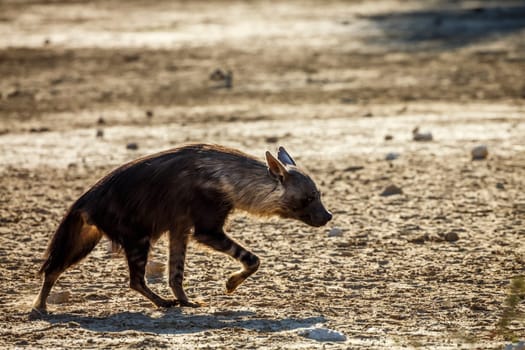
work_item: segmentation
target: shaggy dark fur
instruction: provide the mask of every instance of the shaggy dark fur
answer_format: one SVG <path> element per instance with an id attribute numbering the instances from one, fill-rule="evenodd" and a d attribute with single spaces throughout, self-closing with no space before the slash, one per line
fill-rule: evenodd
<path id="1" fill-rule="evenodd" d="M 42 288 L 34 306 L 39 310 L 46 310 L 46 300 L 53 285 L 61 273 L 91 252 L 103 235 L 122 246 L 127 258 L 130 275 L 130 287 L 142 294 L 159 307 L 167 307 L 175 305 L 196 306 L 188 300 L 182 286 L 186 248 L 189 238 L 233 257 L 243 265 L 243 269 L 230 277 L 227 282 L 227 291 L 231 292 L 259 267 L 259 258 L 225 235 L 223 226 L 228 216 L 235 208 L 259 215 L 276 215 L 300 220 L 312 226 L 322 226 L 332 218 L 321 202 L 319 190 L 309 176 L 296 167 L 294 159 L 281 147 L 277 159 L 267 152 L 265 163 L 236 150 L 214 145 L 197 144 L 185 146 L 139 159 L 119 167 L 102 179 L 79 198 L 68 211 L 51 240 L 46 254 L 47 258 L 39 272 L 45 275 Z M 144 278 L 146 264 L 151 245 L 165 232 L 169 232 L 169 282 L 176 299 L 172 300 L 163 299 L 148 288 Z"/>

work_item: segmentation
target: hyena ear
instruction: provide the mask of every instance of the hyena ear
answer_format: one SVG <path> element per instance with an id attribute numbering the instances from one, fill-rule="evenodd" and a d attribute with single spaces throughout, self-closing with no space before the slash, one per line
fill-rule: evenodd
<path id="1" fill-rule="evenodd" d="M 288 176 L 288 172 L 286 169 L 284 164 L 273 156 L 268 150 L 266 153 L 266 162 L 267 160 L 269 174 L 273 177 L 277 178 L 281 182 L 283 182 L 286 177 Z"/>
<path id="2" fill-rule="evenodd" d="M 284 147 L 280 146 L 277 154 L 278 158 L 283 164 L 287 165 L 291 165 L 295 166 L 296 164 L 294 160 L 291 156 L 285 149 Z"/>

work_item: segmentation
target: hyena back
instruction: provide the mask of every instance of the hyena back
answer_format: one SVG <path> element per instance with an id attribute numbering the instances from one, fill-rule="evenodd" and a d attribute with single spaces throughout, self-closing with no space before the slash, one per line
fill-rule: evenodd
<path id="1" fill-rule="evenodd" d="M 266 164 L 239 151 L 215 145 L 198 144 L 185 146 L 136 160 L 118 168 L 103 178 L 79 198 L 67 212 L 52 238 L 47 250 L 46 259 L 40 270 L 44 275 L 44 280 L 39 294 L 34 304 L 35 309 L 45 311 L 47 298 L 54 284 L 62 272 L 88 255 L 104 235 L 122 247 L 127 259 L 130 277 L 130 287 L 145 296 L 158 307 L 183 306 L 198 306 L 189 301 L 182 287 L 186 249 L 189 238 L 230 256 L 239 261 L 243 267 L 240 271 L 231 275 L 226 284 L 227 292 L 231 293 L 259 267 L 259 258 L 227 236 L 223 227 L 228 216 L 235 208 L 263 216 L 277 215 L 281 217 L 297 219 L 313 226 L 324 226 L 332 217 L 322 204 L 317 186 L 306 173 L 297 167 L 292 157 L 281 147 L 276 158 L 266 151 Z M 165 231 L 169 233 L 169 283 L 176 299 L 170 300 L 162 298 L 149 289 L 145 282 L 144 275 L 150 247 Z"/>

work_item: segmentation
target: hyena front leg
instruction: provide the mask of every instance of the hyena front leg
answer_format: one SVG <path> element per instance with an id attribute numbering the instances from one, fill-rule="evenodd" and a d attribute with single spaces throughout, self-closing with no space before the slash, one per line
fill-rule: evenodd
<path id="1" fill-rule="evenodd" d="M 147 262 L 150 245 L 149 239 L 144 239 L 141 241 L 135 241 L 124 246 L 125 253 L 127 258 L 130 276 L 130 288 L 138 292 L 147 298 L 158 307 L 170 307 L 176 305 L 176 301 L 163 299 L 152 291 L 145 283 L 145 269 Z"/>
<path id="2" fill-rule="evenodd" d="M 171 230 L 169 238 L 169 284 L 180 306 L 198 307 L 200 304 L 190 302 L 183 288 L 184 270 L 186 252 L 190 230 Z"/>
<path id="3" fill-rule="evenodd" d="M 196 227 L 194 236 L 197 241 L 214 249 L 230 256 L 242 263 L 243 267 L 241 270 L 231 275 L 226 284 L 227 293 L 232 293 L 244 280 L 257 271 L 260 264 L 260 261 L 258 257 L 238 244 L 225 234 L 222 228 L 214 230 L 200 230 Z"/>

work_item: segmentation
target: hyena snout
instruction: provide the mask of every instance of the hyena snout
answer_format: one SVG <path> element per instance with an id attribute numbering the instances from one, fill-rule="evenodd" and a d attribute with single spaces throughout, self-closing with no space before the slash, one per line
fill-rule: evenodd
<path id="1" fill-rule="evenodd" d="M 308 210 L 303 213 L 300 218 L 302 221 L 311 226 L 318 227 L 326 225 L 332 218 L 332 214 L 321 204 L 313 206 Z"/>

